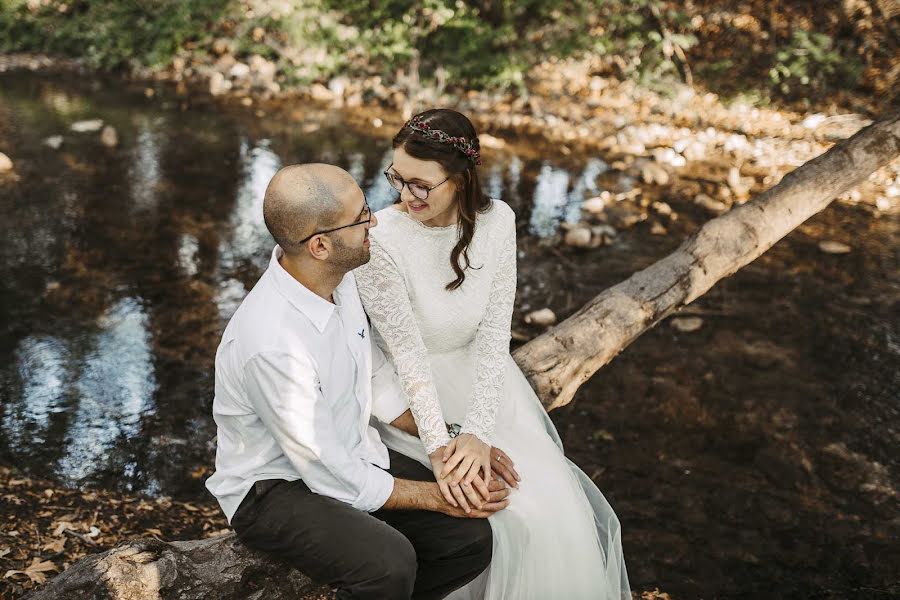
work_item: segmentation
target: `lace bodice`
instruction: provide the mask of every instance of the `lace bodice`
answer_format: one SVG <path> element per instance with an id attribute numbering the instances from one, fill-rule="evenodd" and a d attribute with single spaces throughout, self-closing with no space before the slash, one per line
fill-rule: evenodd
<path id="1" fill-rule="evenodd" d="M 450 264 L 450 254 L 457 241 L 457 227 L 428 227 L 393 206 L 377 212 L 378 226 L 371 230 L 371 261 L 355 272 L 361 298 L 376 332 L 376 340 L 395 365 L 426 450 L 429 454 L 449 441 L 437 392 L 429 366 L 429 356 L 475 346 L 475 372 L 463 430 L 492 445 L 496 414 L 503 386 L 516 284 L 515 214 L 503 201 L 493 200 L 491 209 L 477 216 L 475 233 L 468 252 L 471 266 L 461 287 L 447 292 L 445 285 L 457 278 Z"/>

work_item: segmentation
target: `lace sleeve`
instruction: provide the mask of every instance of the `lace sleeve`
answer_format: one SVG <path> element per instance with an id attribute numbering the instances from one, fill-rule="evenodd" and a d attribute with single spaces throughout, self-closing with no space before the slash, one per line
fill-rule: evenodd
<path id="1" fill-rule="evenodd" d="M 472 434 L 492 446 L 496 415 L 503 389 L 505 371 L 511 333 L 511 324 L 516 288 L 516 246 L 515 223 L 501 246 L 498 267 L 493 279 L 488 306 L 477 331 L 475 342 L 475 360 L 476 368 L 473 386 L 473 395 L 468 408 L 462 432 Z"/>
<path id="2" fill-rule="evenodd" d="M 387 344 L 385 350 L 395 366 L 419 431 L 421 441 L 429 454 L 450 441 L 427 358 L 427 352 L 416 322 L 403 278 L 390 255 L 371 237 L 371 261 L 355 271 L 360 296 L 369 318 Z"/>

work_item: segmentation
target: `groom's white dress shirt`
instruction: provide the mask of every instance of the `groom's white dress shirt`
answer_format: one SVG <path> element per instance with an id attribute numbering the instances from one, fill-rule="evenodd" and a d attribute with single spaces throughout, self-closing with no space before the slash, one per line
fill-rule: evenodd
<path id="1" fill-rule="evenodd" d="M 366 512 L 380 509 L 393 491 L 393 477 L 383 469 L 390 467 L 387 449 L 370 423 L 370 416 L 388 424 L 408 408 L 395 372 L 371 339 L 368 322 L 359 298 L 353 273 L 348 273 L 333 293 L 334 304 L 311 292 L 285 271 L 278 260 L 283 251 L 276 245 L 268 268 L 233 316 L 224 333 L 216 355 L 213 413 L 217 426 L 216 470 L 205 485 L 217 499 L 229 523 L 243 498 L 256 480 L 279 478 L 289 480 L 301 479 L 313 492 L 338 499 Z M 378 398 L 373 398 L 372 389 L 382 390 Z"/>

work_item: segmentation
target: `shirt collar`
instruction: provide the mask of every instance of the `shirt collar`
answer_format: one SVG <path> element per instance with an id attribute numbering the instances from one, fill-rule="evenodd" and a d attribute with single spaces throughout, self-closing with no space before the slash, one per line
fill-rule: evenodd
<path id="1" fill-rule="evenodd" d="M 282 295 L 298 310 L 308 317 L 320 333 L 323 333 L 332 315 L 335 311 L 335 305 L 316 294 L 303 285 L 287 272 L 279 262 L 279 258 L 283 255 L 283 251 L 277 244 L 272 253 L 269 269 L 273 274 L 276 286 Z M 334 297 L 337 304 L 342 304 L 341 291 L 349 275 L 345 275 L 341 282 L 333 292 Z"/>

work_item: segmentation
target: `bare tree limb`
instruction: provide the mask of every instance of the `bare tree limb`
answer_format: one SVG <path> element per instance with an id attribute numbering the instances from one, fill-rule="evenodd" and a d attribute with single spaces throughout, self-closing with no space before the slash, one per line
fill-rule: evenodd
<path id="1" fill-rule="evenodd" d="M 708 222 L 672 254 L 600 294 L 571 317 L 518 349 L 513 355 L 548 410 L 569 404 L 580 385 L 649 328 L 705 293 L 716 283 L 754 260 L 795 228 L 830 204 L 834 198 L 865 180 L 871 173 L 900 156 L 900 110 L 884 117 L 785 176 L 779 184 L 748 202 Z"/>

